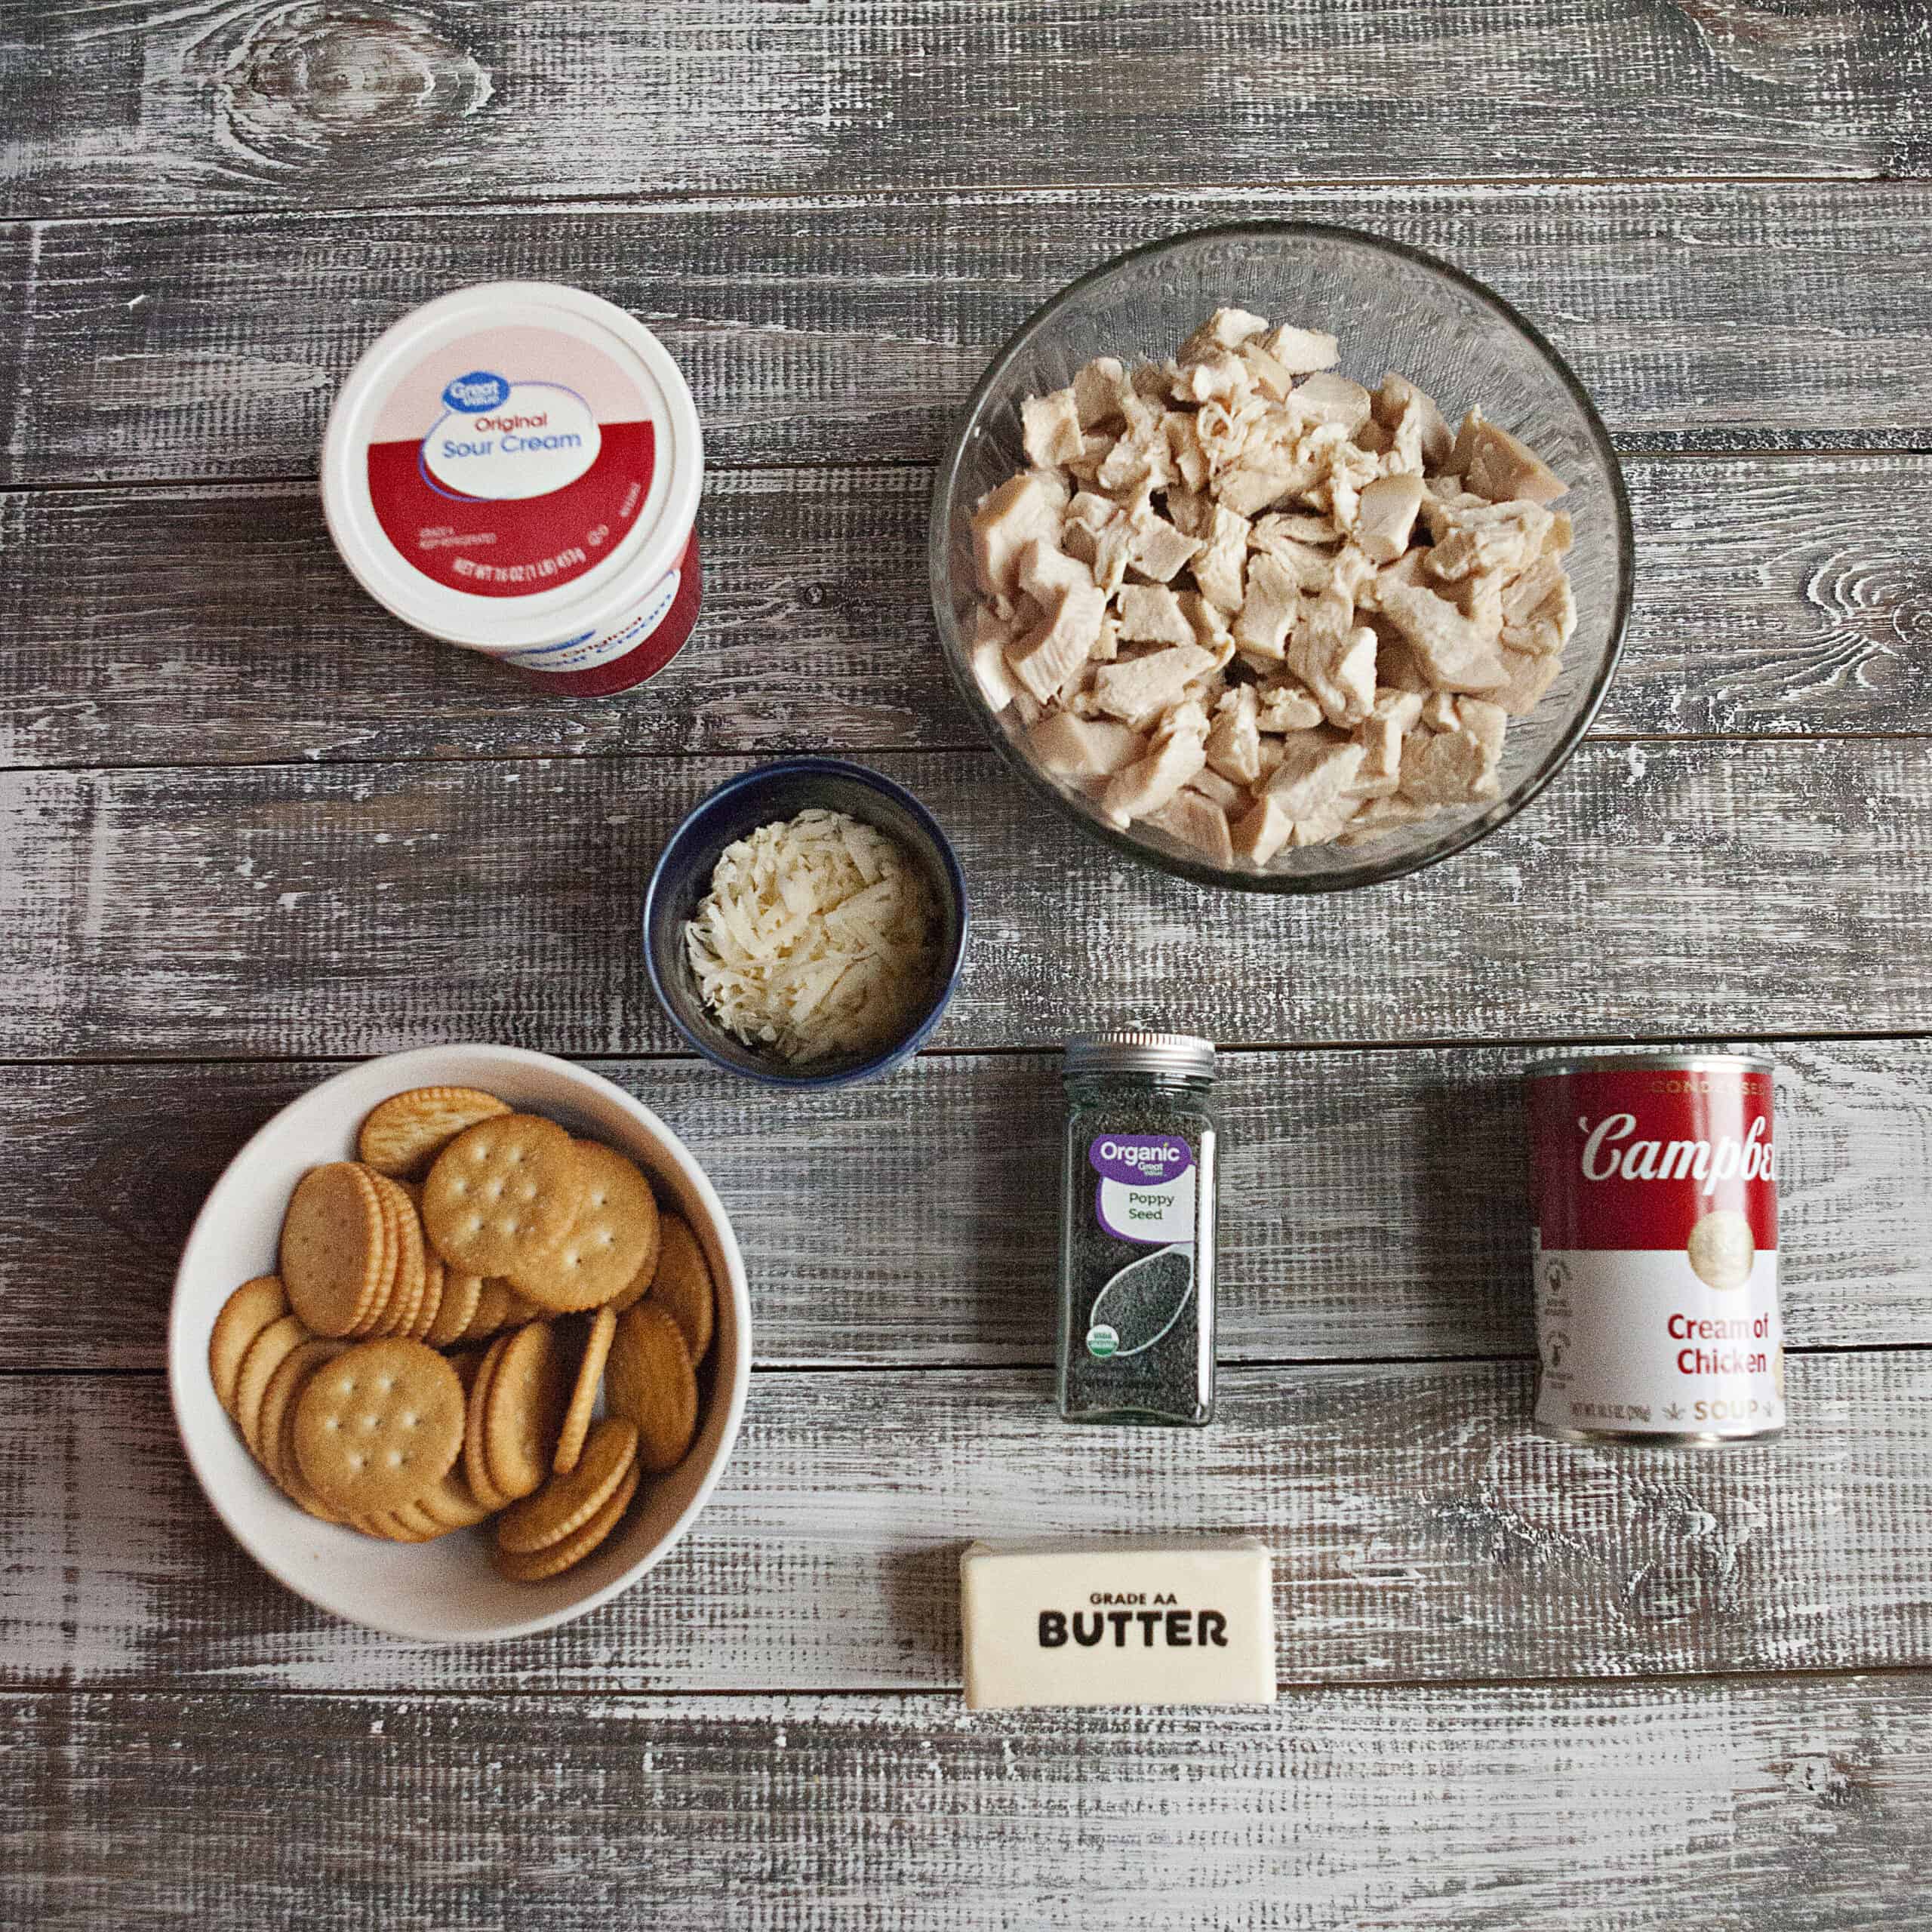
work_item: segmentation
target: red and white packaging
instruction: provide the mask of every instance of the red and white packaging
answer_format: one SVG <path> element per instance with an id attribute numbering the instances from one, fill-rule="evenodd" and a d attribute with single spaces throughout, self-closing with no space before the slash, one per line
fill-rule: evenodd
<path id="1" fill-rule="evenodd" d="M 1657 1054 L 1577 1057 L 1534 1067 L 1527 1078 L 1534 1228 L 1533 1259 L 1540 1366 L 1535 1420 L 1540 1432 L 1563 1440 L 1670 1446 L 1715 1446 L 1777 1435 L 1786 1423 L 1783 1346 L 1778 1293 L 1774 1067 L 1759 1056 Z"/>
<path id="2" fill-rule="evenodd" d="M 583 291 L 552 284 L 500 281 L 455 291 L 405 315 L 371 346 L 350 375 L 331 414 L 321 457 L 323 506 L 331 533 L 348 567 L 371 595 L 417 629 L 512 665 L 552 690 L 600 694 L 632 687 L 662 669 L 689 637 L 700 607 L 700 576 L 695 526 L 703 470 L 697 411 L 680 371 L 656 337 L 622 309 Z"/>

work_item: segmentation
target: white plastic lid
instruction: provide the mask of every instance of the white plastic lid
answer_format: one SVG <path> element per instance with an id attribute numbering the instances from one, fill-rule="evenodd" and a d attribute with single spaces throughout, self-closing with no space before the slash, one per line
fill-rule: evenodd
<path id="1" fill-rule="evenodd" d="M 321 486 L 327 525 L 346 565 L 369 594 L 407 623 L 447 641 L 495 654 L 549 643 L 618 618 L 678 565 L 694 525 L 702 484 L 702 439 L 697 409 L 680 371 L 658 339 L 627 312 L 601 298 L 558 284 L 503 281 L 454 291 L 406 315 L 374 343 L 352 371 L 330 415 L 321 451 Z"/>

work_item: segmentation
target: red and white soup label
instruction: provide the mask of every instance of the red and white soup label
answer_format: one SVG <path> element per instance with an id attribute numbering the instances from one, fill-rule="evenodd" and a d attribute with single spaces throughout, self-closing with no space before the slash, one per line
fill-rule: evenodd
<path id="1" fill-rule="evenodd" d="M 1783 1342 L 1779 1309 L 1773 1072 L 1758 1064 L 1687 1058 L 1533 1072 L 1527 1084 L 1535 1227 L 1533 1257 L 1540 1370 L 1536 1421 L 1553 1432 L 1595 1436 L 1747 1437 L 1776 1432 L 1785 1422 Z"/>
<path id="2" fill-rule="evenodd" d="M 657 457 L 651 400 L 633 374 L 595 343 L 558 330 L 511 325 L 480 331 L 433 348 L 394 382 L 372 425 L 366 454 L 369 500 L 381 529 L 398 553 L 432 583 L 473 595 L 512 599 L 557 589 L 581 577 L 609 556 L 635 525 L 648 500 Z"/>

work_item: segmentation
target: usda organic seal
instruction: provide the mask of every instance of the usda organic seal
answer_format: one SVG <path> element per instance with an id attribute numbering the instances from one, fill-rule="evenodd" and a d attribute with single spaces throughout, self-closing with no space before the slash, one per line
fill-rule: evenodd
<path id="1" fill-rule="evenodd" d="M 1086 1339 L 1086 1346 L 1090 1354 L 1100 1359 L 1106 1359 L 1114 1355 L 1118 1346 L 1119 1338 L 1116 1330 L 1106 1324 L 1097 1324 L 1089 1330 Z"/>

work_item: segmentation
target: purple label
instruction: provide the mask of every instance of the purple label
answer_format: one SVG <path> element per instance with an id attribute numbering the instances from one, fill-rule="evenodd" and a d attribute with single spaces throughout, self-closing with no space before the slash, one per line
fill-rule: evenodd
<path id="1" fill-rule="evenodd" d="M 1103 1178 L 1129 1185 L 1147 1186 L 1170 1182 L 1187 1171 L 1193 1164 L 1192 1152 L 1184 1142 L 1170 1136 L 1106 1136 L 1090 1143 L 1089 1164 Z"/>

